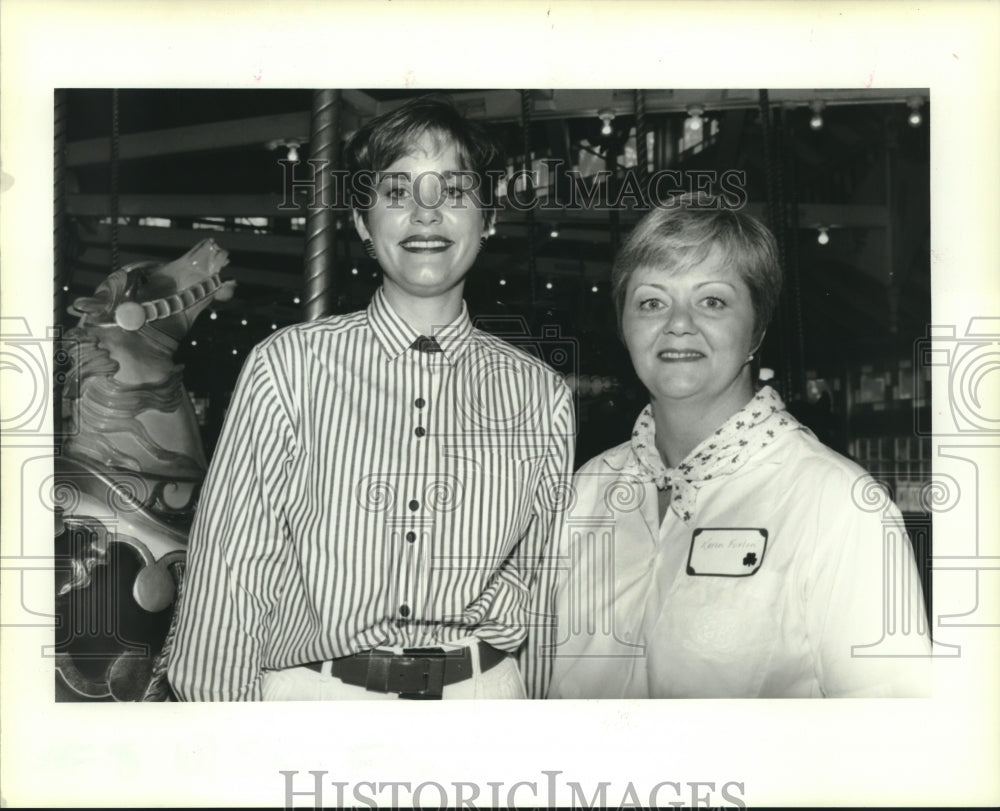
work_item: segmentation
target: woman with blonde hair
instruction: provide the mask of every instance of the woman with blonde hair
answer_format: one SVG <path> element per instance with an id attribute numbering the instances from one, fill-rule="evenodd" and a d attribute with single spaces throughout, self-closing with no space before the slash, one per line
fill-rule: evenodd
<path id="1" fill-rule="evenodd" d="M 638 376 L 650 395 L 629 440 L 586 463 L 575 477 L 575 501 L 567 515 L 561 551 L 569 566 L 560 582 L 557 602 L 559 621 L 551 696 L 569 698 L 618 697 L 803 697 L 920 695 L 927 689 L 925 666 L 929 648 L 920 583 L 900 514 L 891 503 L 879 514 L 855 497 L 871 479 L 861 468 L 823 445 L 789 414 L 778 394 L 770 386 L 756 387 L 752 363 L 778 299 L 782 279 L 774 238 L 757 220 L 708 196 L 688 197 L 649 213 L 633 231 L 615 261 L 612 280 L 621 333 Z"/>

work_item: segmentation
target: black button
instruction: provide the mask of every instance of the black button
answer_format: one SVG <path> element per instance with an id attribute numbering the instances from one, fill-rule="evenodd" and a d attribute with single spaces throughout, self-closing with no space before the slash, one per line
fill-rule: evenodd
<path id="1" fill-rule="evenodd" d="M 410 531 L 405 534 L 405 540 L 411 543 L 415 542 L 417 536 L 415 532 Z"/>
<path id="2" fill-rule="evenodd" d="M 411 500 L 408 505 L 411 511 L 415 511 L 419 509 L 419 502 L 416 500 Z"/>
<path id="3" fill-rule="evenodd" d="M 404 617 L 408 617 L 410 614 L 410 609 L 408 605 L 404 604 L 399 607 L 399 612 L 400 616 Z"/>
<path id="4" fill-rule="evenodd" d="M 426 430 L 422 427 L 417 427 L 414 432 L 417 437 L 421 437 L 425 436 L 426 432 Z"/>
<path id="5" fill-rule="evenodd" d="M 415 407 L 419 409 L 425 407 L 426 403 L 424 399 L 421 397 L 415 400 L 414 403 Z"/>

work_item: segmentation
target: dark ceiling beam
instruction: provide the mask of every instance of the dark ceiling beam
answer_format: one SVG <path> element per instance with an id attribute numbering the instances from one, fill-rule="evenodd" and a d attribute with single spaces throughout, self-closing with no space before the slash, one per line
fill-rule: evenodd
<path id="1" fill-rule="evenodd" d="M 276 140 L 296 140 L 301 144 L 308 143 L 310 130 L 310 111 L 296 112 L 220 121 L 121 135 L 120 140 L 119 159 L 128 160 L 174 154 L 258 145 L 263 147 Z M 66 165 L 70 167 L 108 163 L 110 154 L 110 139 L 106 136 L 68 143 Z M 360 116 L 372 116 L 377 109 L 377 101 L 362 91 L 344 90 L 344 98 Z M 349 112 L 345 119 L 345 132 L 358 126 L 358 116 Z"/>
<path id="2" fill-rule="evenodd" d="M 120 137 L 119 158 L 125 160 L 164 155 L 256 145 L 263 147 L 270 141 L 282 139 L 294 139 L 302 143 L 308 140 L 310 117 L 308 111 L 199 124 L 124 135 Z M 67 165 L 71 167 L 109 162 L 109 138 L 101 137 L 68 143 L 67 149 Z"/>
<path id="3" fill-rule="evenodd" d="M 283 196 L 275 194 L 122 194 L 119 200 L 119 213 L 123 216 L 198 217 L 305 217 L 307 213 L 305 205 L 285 209 L 279 208 L 284 202 Z M 110 211 L 110 199 L 108 194 L 69 194 L 67 198 L 67 214 L 83 216 L 108 216 Z"/>
<path id="4" fill-rule="evenodd" d="M 119 244 L 126 246 L 165 248 L 174 248 L 185 251 L 207 237 L 214 237 L 227 251 L 242 251 L 290 256 L 301 258 L 304 250 L 304 233 L 285 235 L 244 231 L 215 231 L 211 229 L 192 229 L 120 225 L 118 231 Z M 93 230 L 77 228 L 77 237 L 86 244 L 106 245 L 110 243 L 110 226 L 99 225 Z"/>

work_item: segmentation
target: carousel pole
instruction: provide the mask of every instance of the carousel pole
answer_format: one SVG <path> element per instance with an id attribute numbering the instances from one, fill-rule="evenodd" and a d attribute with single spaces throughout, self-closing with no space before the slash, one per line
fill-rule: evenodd
<path id="1" fill-rule="evenodd" d="M 65 253 L 65 178 L 66 156 L 66 90 L 57 88 L 54 92 L 54 112 L 53 215 L 53 268 L 54 276 L 53 327 L 59 327 L 64 316 L 65 298 L 63 286 L 67 284 Z"/>
<path id="2" fill-rule="evenodd" d="M 529 90 L 521 90 L 521 117 L 523 154 L 522 167 L 527 183 L 531 183 L 533 188 L 533 182 L 527 180 L 530 176 L 532 167 L 531 154 L 531 136 L 532 100 Z M 536 318 L 536 267 L 534 233 L 535 220 L 534 205 L 525 212 L 526 220 L 527 248 L 527 266 L 531 296 L 530 300 L 531 304 L 532 320 Z"/>
<path id="3" fill-rule="evenodd" d="M 333 187 L 332 171 L 338 167 L 340 147 L 341 91 L 328 89 L 314 91 L 311 124 L 310 147 L 310 161 L 321 161 L 315 175 L 316 190 L 315 203 L 307 212 L 304 269 L 304 296 L 303 313 L 305 320 L 315 320 L 331 314 L 333 310 L 333 292 L 336 273 L 336 218 L 330 194 Z"/>
<path id="4" fill-rule="evenodd" d="M 53 182 L 53 328 L 59 336 L 65 313 L 67 297 L 63 288 L 67 283 L 65 236 L 65 183 L 66 161 L 66 118 L 67 110 L 66 89 L 56 89 L 54 95 L 54 149 Z M 62 435 L 62 393 L 63 389 L 58 372 L 52 376 L 52 401 L 54 434 Z"/>
<path id="5" fill-rule="evenodd" d="M 111 272 L 119 270 L 119 203 L 120 181 L 119 175 L 120 167 L 119 151 L 120 147 L 119 100 L 118 89 L 113 89 L 112 94 L 112 130 L 110 142 L 110 236 Z"/>

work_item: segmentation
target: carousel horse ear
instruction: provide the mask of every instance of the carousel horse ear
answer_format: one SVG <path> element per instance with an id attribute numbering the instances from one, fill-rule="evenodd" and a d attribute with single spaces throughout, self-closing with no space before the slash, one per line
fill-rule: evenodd
<path id="1" fill-rule="evenodd" d="M 115 311 L 115 321 L 118 326 L 127 331 L 137 331 L 145 325 L 146 321 L 146 314 L 142 305 L 136 302 L 124 302 L 117 307 Z"/>
<path id="2" fill-rule="evenodd" d="M 223 283 L 217 290 L 214 297 L 218 301 L 223 302 L 231 300 L 234 294 L 235 282 L 230 280 Z"/>

